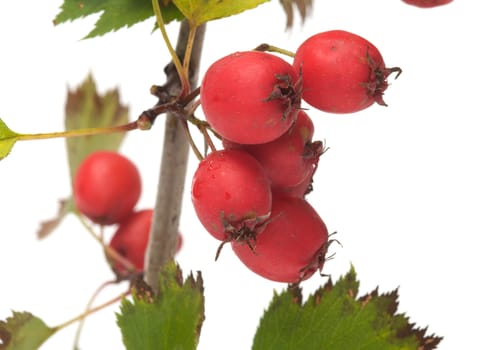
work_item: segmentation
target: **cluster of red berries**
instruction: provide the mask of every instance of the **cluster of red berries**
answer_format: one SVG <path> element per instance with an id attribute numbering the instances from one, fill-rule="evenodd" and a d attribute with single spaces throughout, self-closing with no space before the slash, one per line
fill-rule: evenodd
<path id="1" fill-rule="evenodd" d="M 112 151 L 96 151 L 87 156 L 82 162 L 77 170 L 73 183 L 74 203 L 79 212 L 96 224 L 105 225 L 118 225 L 108 245 L 132 265 L 133 271 L 129 270 L 127 265 L 108 256 L 108 260 L 117 276 L 121 278 L 129 277 L 135 273 L 141 273 L 144 269 L 145 253 L 149 238 L 153 214 L 153 209 L 134 209 L 140 197 L 142 188 L 142 180 L 137 167 L 132 161 L 120 153 Z M 179 234 L 176 252 L 181 248 L 182 238 Z"/>
<path id="2" fill-rule="evenodd" d="M 192 184 L 192 202 L 198 218 L 206 230 L 221 243 L 216 256 L 224 243 L 229 243 L 237 256 L 248 268 L 263 277 L 277 282 L 296 283 L 303 281 L 322 269 L 330 242 L 326 224 L 304 196 L 311 190 L 312 179 L 325 148 L 321 141 L 313 141 L 314 123 L 302 107 L 302 100 L 320 111 L 332 113 L 353 113 L 364 109 L 376 102 L 384 106 L 383 94 L 388 86 L 387 79 L 392 72 L 401 73 L 400 68 L 387 68 L 378 49 L 366 39 L 347 31 L 333 30 L 310 37 L 299 46 L 291 63 L 271 53 L 257 50 L 233 53 L 218 60 L 209 67 L 202 80 L 200 95 L 201 107 L 207 122 L 222 139 L 222 149 L 211 152 L 200 163 L 194 174 Z"/>

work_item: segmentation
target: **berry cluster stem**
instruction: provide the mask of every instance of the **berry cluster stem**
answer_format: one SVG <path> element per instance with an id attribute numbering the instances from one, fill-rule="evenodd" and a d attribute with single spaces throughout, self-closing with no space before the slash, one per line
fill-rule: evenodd
<path id="1" fill-rule="evenodd" d="M 125 132 L 137 129 L 139 128 L 137 122 L 129 122 L 131 123 L 110 127 L 91 128 L 70 130 L 59 132 L 42 133 L 32 134 L 18 134 L 16 137 L 18 141 L 47 139 L 60 138 L 76 137 L 97 135 L 102 134 L 106 134 L 118 132 Z"/>

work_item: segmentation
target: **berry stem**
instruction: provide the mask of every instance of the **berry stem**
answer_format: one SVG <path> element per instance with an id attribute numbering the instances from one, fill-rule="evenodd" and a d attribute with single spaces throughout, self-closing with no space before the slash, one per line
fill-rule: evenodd
<path id="1" fill-rule="evenodd" d="M 182 99 L 180 102 L 181 105 L 184 106 L 188 105 L 191 102 L 200 94 L 200 87 L 197 87 Z"/>
<path id="2" fill-rule="evenodd" d="M 184 97 L 190 90 L 190 85 L 188 75 L 188 70 L 184 68 L 179 57 L 180 57 L 176 52 L 171 43 L 165 28 L 165 25 L 162 14 L 159 4 L 159 0 L 152 0 L 152 4 L 153 8 L 157 21 L 159 27 L 163 37 L 163 39 L 171 56 L 173 61 L 180 80 L 181 86 L 181 93 Z"/>
<path id="3" fill-rule="evenodd" d="M 199 161 L 201 161 L 205 158 L 203 156 L 196 145 L 191 134 L 188 126 L 188 122 L 185 120 L 183 121 L 182 121 L 187 138 L 189 143 L 191 147 L 193 152 Z"/>
<path id="4" fill-rule="evenodd" d="M 99 242 L 103 249 L 106 257 L 112 260 L 121 264 L 125 268 L 129 271 L 132 272 L 136 270 L 134 265 L 130 261 L 120 254 L 114 249 L 108 245 L 106 245 L 101 235 L 97 235 L 91 226 L 90 226 L 79 212 L 76 212 L 76 214 L 81 223 L 92 237 Z"/>
<path id="5" fill-rule="evenodd" d="M 271 45 L 264 43 L 263 43 L 254 48 L 254 51 L 269 52 L 273 52 L 282 54 L 288 56 L 292 58 L 295 57 L 295 53 L 291 51 L 284 49 Z"/>
<path id="6" fill-rule="evenodd" d="M 91 308 L 96 298 L 101 292 L 104 288 L 108 286 L 116 283 L 116 281 L 114 281 L 110 280 L 103 283 L 96 289 L 90 298 L 87 304 L 85 309 L 85 313 L 87 313 Z M 86 317 L 82 317 L 84 318 L 81 318 L 76 331 L 74 341 L 73 349 L 79 349 L 79 348 L 78 344 L 80 339 L 82 328 L 83 330 L 84 322 Z"/>
<path id="7" fill-rule="evenodd" d="M 205 141 L 205 144 L 209 146 L 212 152 L 214 152 L 217 150 L 209 134 L 206 126 L 202 125 L 203 126 L 199 126 L 199 128 L 204 137 Z"/>
<path id="8" fill-rule="evenodd" d="M 196 31 L 198 27 L 193 24 L 190 21 L 189 24 L 188 37 L 183 63 L 183 67 L 184 71 L 188 73 L 190 70 L 190 64 L 191 54 L 193 50 L 193 44 L 195 39 Z M 187 90 L 189 91 L 184 91 L 182 88 L 182 96 L 186 96 L 190 91 L 190 89 Z M 189 87 L 189 83 L 188 86 Z"/>
<path id="9" fill-rule="evenodd" d="M 54 332 L 60 331 L 59 330 L 67 327 L 76 322 L 80 321 L 84 319 L 88 316 L 105 308 L 121 300 L 122 298 L 130 293 L 130 289 L 123 293 L 97 306 L 84 311 L 83 313 L 57 326 L 53 327 Z"/>

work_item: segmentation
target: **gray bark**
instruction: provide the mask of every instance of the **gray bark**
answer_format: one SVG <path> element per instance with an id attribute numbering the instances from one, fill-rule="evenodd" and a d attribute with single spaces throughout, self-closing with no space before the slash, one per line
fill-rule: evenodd
<path id="1" fill-rule="evenodd" d="M 183 126 L 178 116 L 168 113 L 166 116 L 162 155 L 158 187 L 152 225 L 148 247 L 146 251 L 145 272 L 145 281 L 157 294 L 159 290 L 159 277 L 161 269 L 164 265 L 173 259 L 177 242 L 186 174 L 189 155 L 189 144 L 186 138 Z M 205 30 L 205 26 L 201 26 L 197 31 L 193 47 L 190 65 L 190 80 L 191 88 L 194 89 L 198 79 L 199 66 Z M 180 82 L 174 66 L 171 62 L 166 68 L 167 80 L 166 84 L 161 88 L 159 93 L 177 95 L 180 89 Z M 177 54 L 181 59 L 185 52 L 189 29 L 188 23 L 184 20 L 181 24 L 176 49 Z"/>

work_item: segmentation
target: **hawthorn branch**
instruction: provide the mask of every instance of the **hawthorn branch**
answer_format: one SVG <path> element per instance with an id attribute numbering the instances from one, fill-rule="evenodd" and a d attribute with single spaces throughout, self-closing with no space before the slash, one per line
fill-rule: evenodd
<path id="1" fill-rule="evenodd" d="M 174 258 L 177 241 L 182 205 L 183 194 L 189 155 L 189 144 L 185 134 L 185 130 L 180 116 L 169 112 L 166 116 L 162 155 L 160 166 L 159 181 L 149 242 L 146 252 L 145 271 L 145 281 L 157 294 L 159 290 L 159 278 L 162 267 Z M 181 83 L 173 61 L 164 68 L 168 79 L 162 87 L 152 87 L 153 94 L 159 97 L 160 102 L 166 101 L 172 96 L 178 96 L 181 90 Z M 205 29 L 205 24 L 197 29 L 192 50 L 189 68 L 189 80 L 191 89 L 194 89 L 197 82 Z M 179 58 L 184 57 L 190 32 L 188 21 L 182 21 L 175 50 Z"/>

